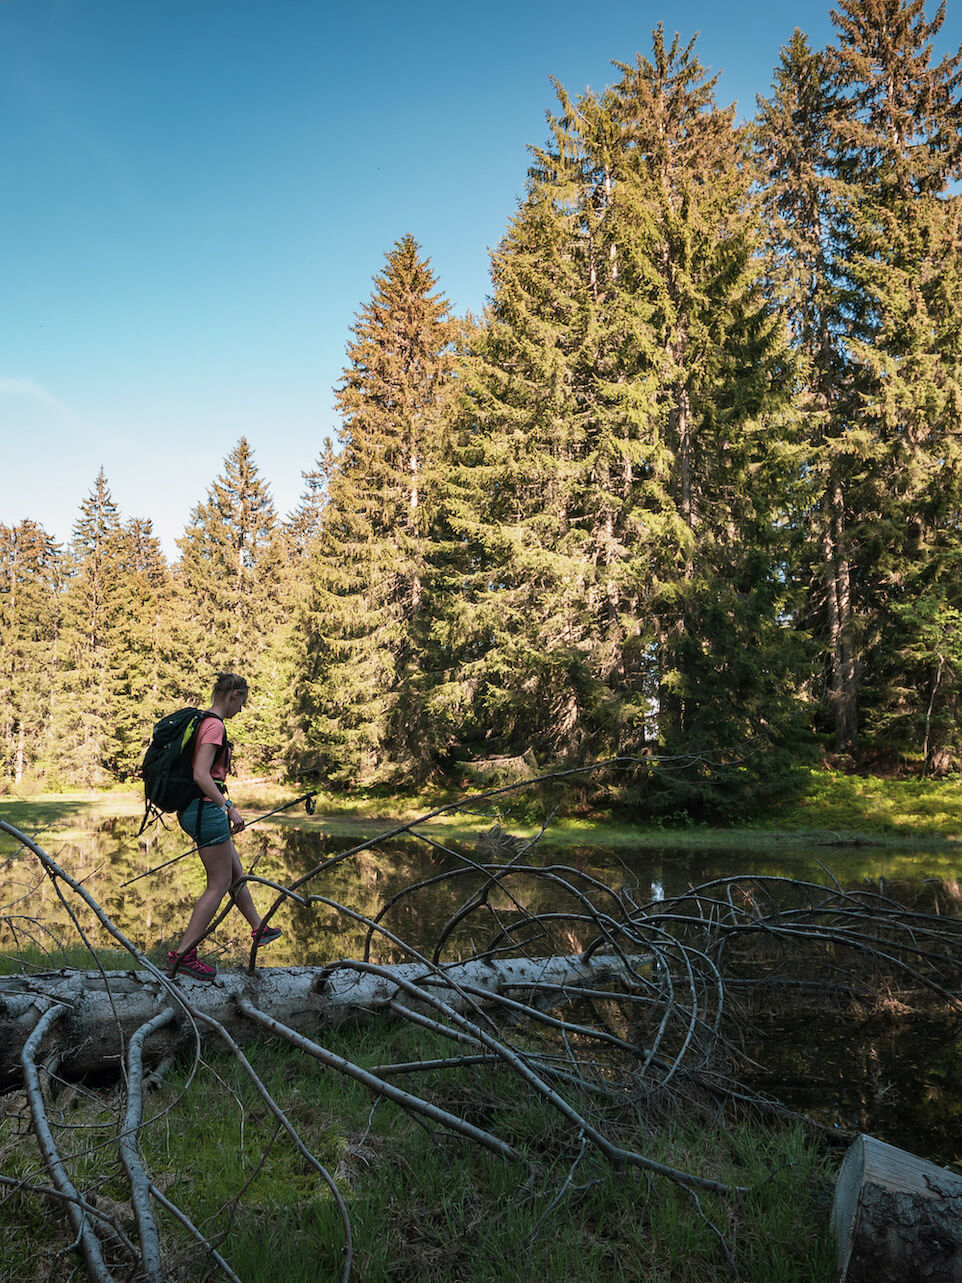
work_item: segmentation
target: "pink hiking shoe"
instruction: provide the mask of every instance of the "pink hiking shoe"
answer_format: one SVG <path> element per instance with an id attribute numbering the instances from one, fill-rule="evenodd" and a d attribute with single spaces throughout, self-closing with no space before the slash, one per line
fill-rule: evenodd
<path id="1" fill-rule="evenodd" d="M 165 972 L 170 976 L 185 975 L 201 981 L 213 981 L 216 977 L 216 969 L 200 961 L 195 947 L 184 954 L 179 956 L 175 951 L 168 952 L 167 961 Z"/>
<path id="2" fill-rule="evenodd" d="M 270 943 L 278 938 L 283 934 L 280 928 L 270 925 L 264 926 L 263 924 L 260 928 L 251 930 L 252 939 L 256 941 L 260 946 Z"/>

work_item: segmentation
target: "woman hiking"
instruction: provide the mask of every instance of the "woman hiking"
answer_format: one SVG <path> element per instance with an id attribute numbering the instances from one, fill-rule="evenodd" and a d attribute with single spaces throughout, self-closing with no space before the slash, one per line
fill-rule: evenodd
<path id="1" fill-rule="evenodd" d="M 225 722 L 244 708 L 249 692 L 246 680 L 237 674 L 217 673 L 210 708 L 197 729 L 193 753 L 193 778 L 201 794 L 177 814 L 181 828 L 195 840 L 207 874 L 207 886 L 195 905 L 179 948 L 168 953 L 166 972 L 171 975 L 181 972 L 200 980 L 214 980 L 217 970 L 199 960 L 196 947 L 213 919 L 226 893 L 245 874 L 231 836 L 244 830 L 245 821 L 228 796 L 225 782 L 231 765 L 231 745 L 227 739 Z M 278 927 L 261 925 L 262 921 L 255 908 L 248 886 L 244 883 L 233 897 L 236 906 L 251 926 L 251 936 L 262 945 L 277 939 L 282 933 Z"/>

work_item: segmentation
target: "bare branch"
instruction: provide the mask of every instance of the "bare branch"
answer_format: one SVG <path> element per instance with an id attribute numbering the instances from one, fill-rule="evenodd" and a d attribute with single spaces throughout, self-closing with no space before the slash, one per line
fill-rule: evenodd
<path id="1" fill-rule="evenodd" d="M 392 1084 L 308 1039 L 241 999 L 238 1003 L 239 1009 L 252 1020 L 302 1050 L 328 1067 L 335 1069 L 410 1112 L 420 1114 L 448 1130 L 460 1133 L 506 1159 L 516 1159 L 521 1156 L 509 1145 L 493 1135 L 422 1099 L 397 1088 Z"/>
<path id="2" fill-rule="evenodd" d="M 168 1199 L 159 1188 L 152 1184 L 150 1188 L 151 1196 L 180 1223 L 209 1254 L 222 1272 L 233 1283 L 243 1283 L 240 1279 L 209 1241 L 196 1227 L 183 1211 Z"/>
<path id="3" fill-rule="evenodd" d="M 143 1114 L 143 1045 L 150 1035 L 175 1019 L 175 1010 L 168 1006 L 150 1021 L 140 1027 L 130 1040 L 128 1051 L 128 1100 L 126 1114 L 119 1140 L 119 1150 L 130 1183 L 132 1204 L 138 1227 L 146 1283 L 164 1283 L 158 1231 L 150 1207 L 149 1192 L 151 1183 L 144 1168 L 137 1142 Z"/>
<path id="4" fill-rule="evenodd" d="M 45 1035 L 68 1010 L 61 1005 L 49 1008 L 40 1018 L 24 1046 L 21 1059 L 34 1130 L 44 1161 L 55 1187 L 65 1196 L 68 1213 L 77 1235 L 78 1242 L 91 1278 L 96 1283 L 113 1283 L 113 1276 L 106 1267 L 99 1242 L 89 1222 L 84 1203 L 80 1198 L 68 1174 L 49 1126 L 35 1058 Z"/>

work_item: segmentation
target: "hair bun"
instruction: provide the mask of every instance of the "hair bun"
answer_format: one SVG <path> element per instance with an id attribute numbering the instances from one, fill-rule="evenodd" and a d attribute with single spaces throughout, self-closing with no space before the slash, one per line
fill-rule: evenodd
<path id="1" fill-rule="evenodd" d="M 214 694 L 224 694 L 238 690 L 246 691 L 249 689 L 247 681 L 243 676 L 229 672 L 219 672 L 215 674 Z"/>

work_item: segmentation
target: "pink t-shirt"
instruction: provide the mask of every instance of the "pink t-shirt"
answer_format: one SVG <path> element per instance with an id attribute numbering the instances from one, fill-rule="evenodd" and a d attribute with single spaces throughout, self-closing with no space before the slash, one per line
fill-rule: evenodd
<path id="1" fill-rule="evenodd" d="M 207 717 L 202 721 L 196 737 L 194 752 L 194 761 L 196 762 L 197 750 L 201 744 L 212 744 L 219 747 L 225 743 L 226 737 L 226 729 L 222 721 L 216 717 Z M 215 780 L 226 780 L 230 765 L 230 749 L 225 754 L 216 759 L 210 771 L 211 778 Z"/>

